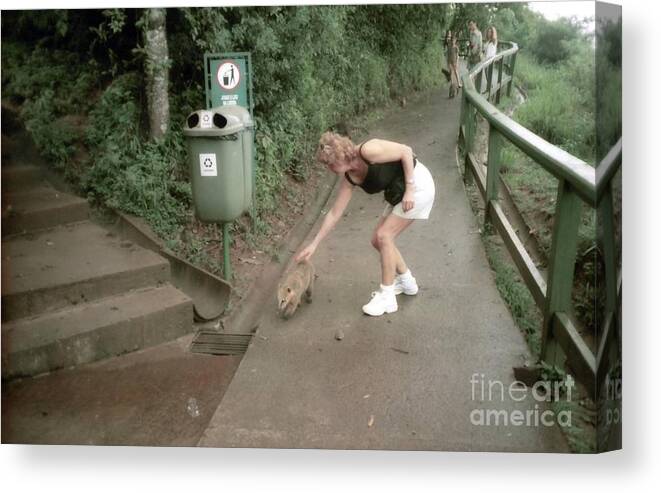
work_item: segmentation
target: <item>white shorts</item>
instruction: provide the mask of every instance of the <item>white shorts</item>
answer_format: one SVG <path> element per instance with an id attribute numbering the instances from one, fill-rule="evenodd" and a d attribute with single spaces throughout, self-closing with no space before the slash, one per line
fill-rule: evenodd
<path id="1" fill-rule="evenodd" d="M 435 187 L 432 175 L 426 166 L 418 160 L 414 168 L 414 179 L 415 183 L 414 200 L 414 207 L 406 212 L 403 211 L 401 202 L 393 206 L 387 203 L 382 215 L 386 216 L 391 213 L 400 217 L 408 219 L 428 219 L 434 202 L 435 194 Z"/>

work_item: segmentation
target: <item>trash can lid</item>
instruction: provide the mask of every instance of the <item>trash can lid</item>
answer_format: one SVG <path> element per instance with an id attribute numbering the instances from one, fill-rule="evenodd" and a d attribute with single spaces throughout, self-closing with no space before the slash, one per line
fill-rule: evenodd
<path id="1" fill-rule="evenodd" d="M 237 133 L 247 128 L 252 128 L 254 123 L 248 110 L 243 107 L 236 105 L 227 105 L 213 108 L 209 110 L 199 110 L 192 113 L 187 117 L 184 127 L 184 135 L 189 136 L 223 136 Z"/>

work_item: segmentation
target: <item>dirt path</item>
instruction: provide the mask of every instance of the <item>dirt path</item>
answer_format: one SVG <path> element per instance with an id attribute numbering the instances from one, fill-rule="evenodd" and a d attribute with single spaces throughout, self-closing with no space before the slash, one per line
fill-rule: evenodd
<path id="1" fill-rule="evenodd" d="M 381 196 L 368 196 L 357 189 L 344 218 L 317 251 L 313 260 L 319 273 L 313 304 L 303 307 L 291 321 L 278 319 L 274 304 L 265 307 L 258 332 L 201 441 L 201 446 L 435 450 L 567 451 L 567 445 L 558 427 L 538 424 L 480 426 L 470 421 L 491 410 L 513 416 L 515 411 L 539 414 L 547 408 L 528 396 L 520 402 L 509 398 L 507 388 L 513 380 L 512 369 L 528 356 L 527 345 L 498 294 L 456 165 L 455 151 L 460 99 L 448 100 L 443 90 L 422 95 L 403 109 L 388 114 L 370 131 L 370 135 L 408 143 L 432 172 L 436 185 L 436 202 L 429 221 L 416 221 L 397 242 L 421 288 L 417 297 L 399 297 L 399 312 L 374 319 L 362 314 L 361 307 L 380 283 L 378 257 L 368 241 L 384 205 Z M 481 383 L 495 382 L 493 395 L 480 396 Z M 339 328 L 345 333 L 342 341 L 334 339 Z"/>

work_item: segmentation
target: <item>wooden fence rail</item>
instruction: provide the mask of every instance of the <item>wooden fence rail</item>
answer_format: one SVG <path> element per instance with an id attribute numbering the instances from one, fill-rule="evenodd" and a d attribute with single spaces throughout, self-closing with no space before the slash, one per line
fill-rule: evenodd
<path id="1" fill-rule="evenodd" d="M 462 77 L 463 89 L 459 143 L 464 152 L 464 181 L 471 182 L 474 178 L 485 204 L 485 221 L 491 223 L 502 238 L 534 300 L 543 313 L 542 342 L 540 361 L 557 366 L 566 358 L 576 377 L 595 398 L 598 384 L 619 355 L 613 353 L 621 336 L 619 309 L 621 293 L 621 277 L 617 271 L 612 189 L 611 182 L 621 164 L 622 145 L 620 140 L 596 168 L 548 142 L 508 117 L 497 108 L 503 90 L 511 94 L 518 46 L 513 42 L 500 43 L 497 55 L 474 66 Z M 498 193 L 499 170 L 502 163 L 501 151 L 505 141 L 512 144 L 558 180 L 558 187 L 550 256 L 546 277 L 537 267 L 510 223 L 500 204 Z M 570 318 L 574 269 L 577 253 L 579 226 L 582 202 L 596 210 L 599 235 L 598 242 L 603 253 L 605 268 L 606 311 L 596 354 L 589 348 Z M 478 114 L 486 120 L 489 130 L 486 176 L 474 150 Z"/>

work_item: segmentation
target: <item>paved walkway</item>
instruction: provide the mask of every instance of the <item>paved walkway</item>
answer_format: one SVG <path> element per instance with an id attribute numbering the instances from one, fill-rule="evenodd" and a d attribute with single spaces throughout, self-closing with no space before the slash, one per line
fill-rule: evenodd
<path id="1" fill-rule="evenodd" d="M 520 403 L 500 394 L 498 382 L 491 400 L 481 399 L 479 383 L 473 388 L 470 378 L 477 373 L 477 382 L 497 381 L 506 387 L 513 381 L 512 366 L 520 365 L 528 353 L 526 343 L 498 293 L 456 165 L 455 146 L 458 129 L 460 99 L 446 100 L 447 90 L 424 95 L 404 109 L 388 114 L 369 134 L 409 144 L 433 174 L 437 188 L 435 205 L 429 221 L 418 221 L 400 236 L 398 245 L 422 289 L 416 297 L 399 296 L 399 312 L 375 318 L 363 315 L 360 308 L 379 285 L 379 257 L 368 241 L 385 203 L 380 195 L 369 196 L 356 189 L 346 215 L 317 251 L 313 259 L 319 276 L 313 303 L 302 307 L 289 322 L 277 318 L 275 293 L 272 306 L 265 307 L 259 330 L 201 440 L 200 446 L 485 451 L 569 451 L 558 427 L 502 425 L 480 426 L 470 423 L 473 410 L 504 410 L 510 417 L 513 410 L 544 411 L 530 396 Z M 340 342 L 334 336 L 339 328 L 345 333 Z"/>

